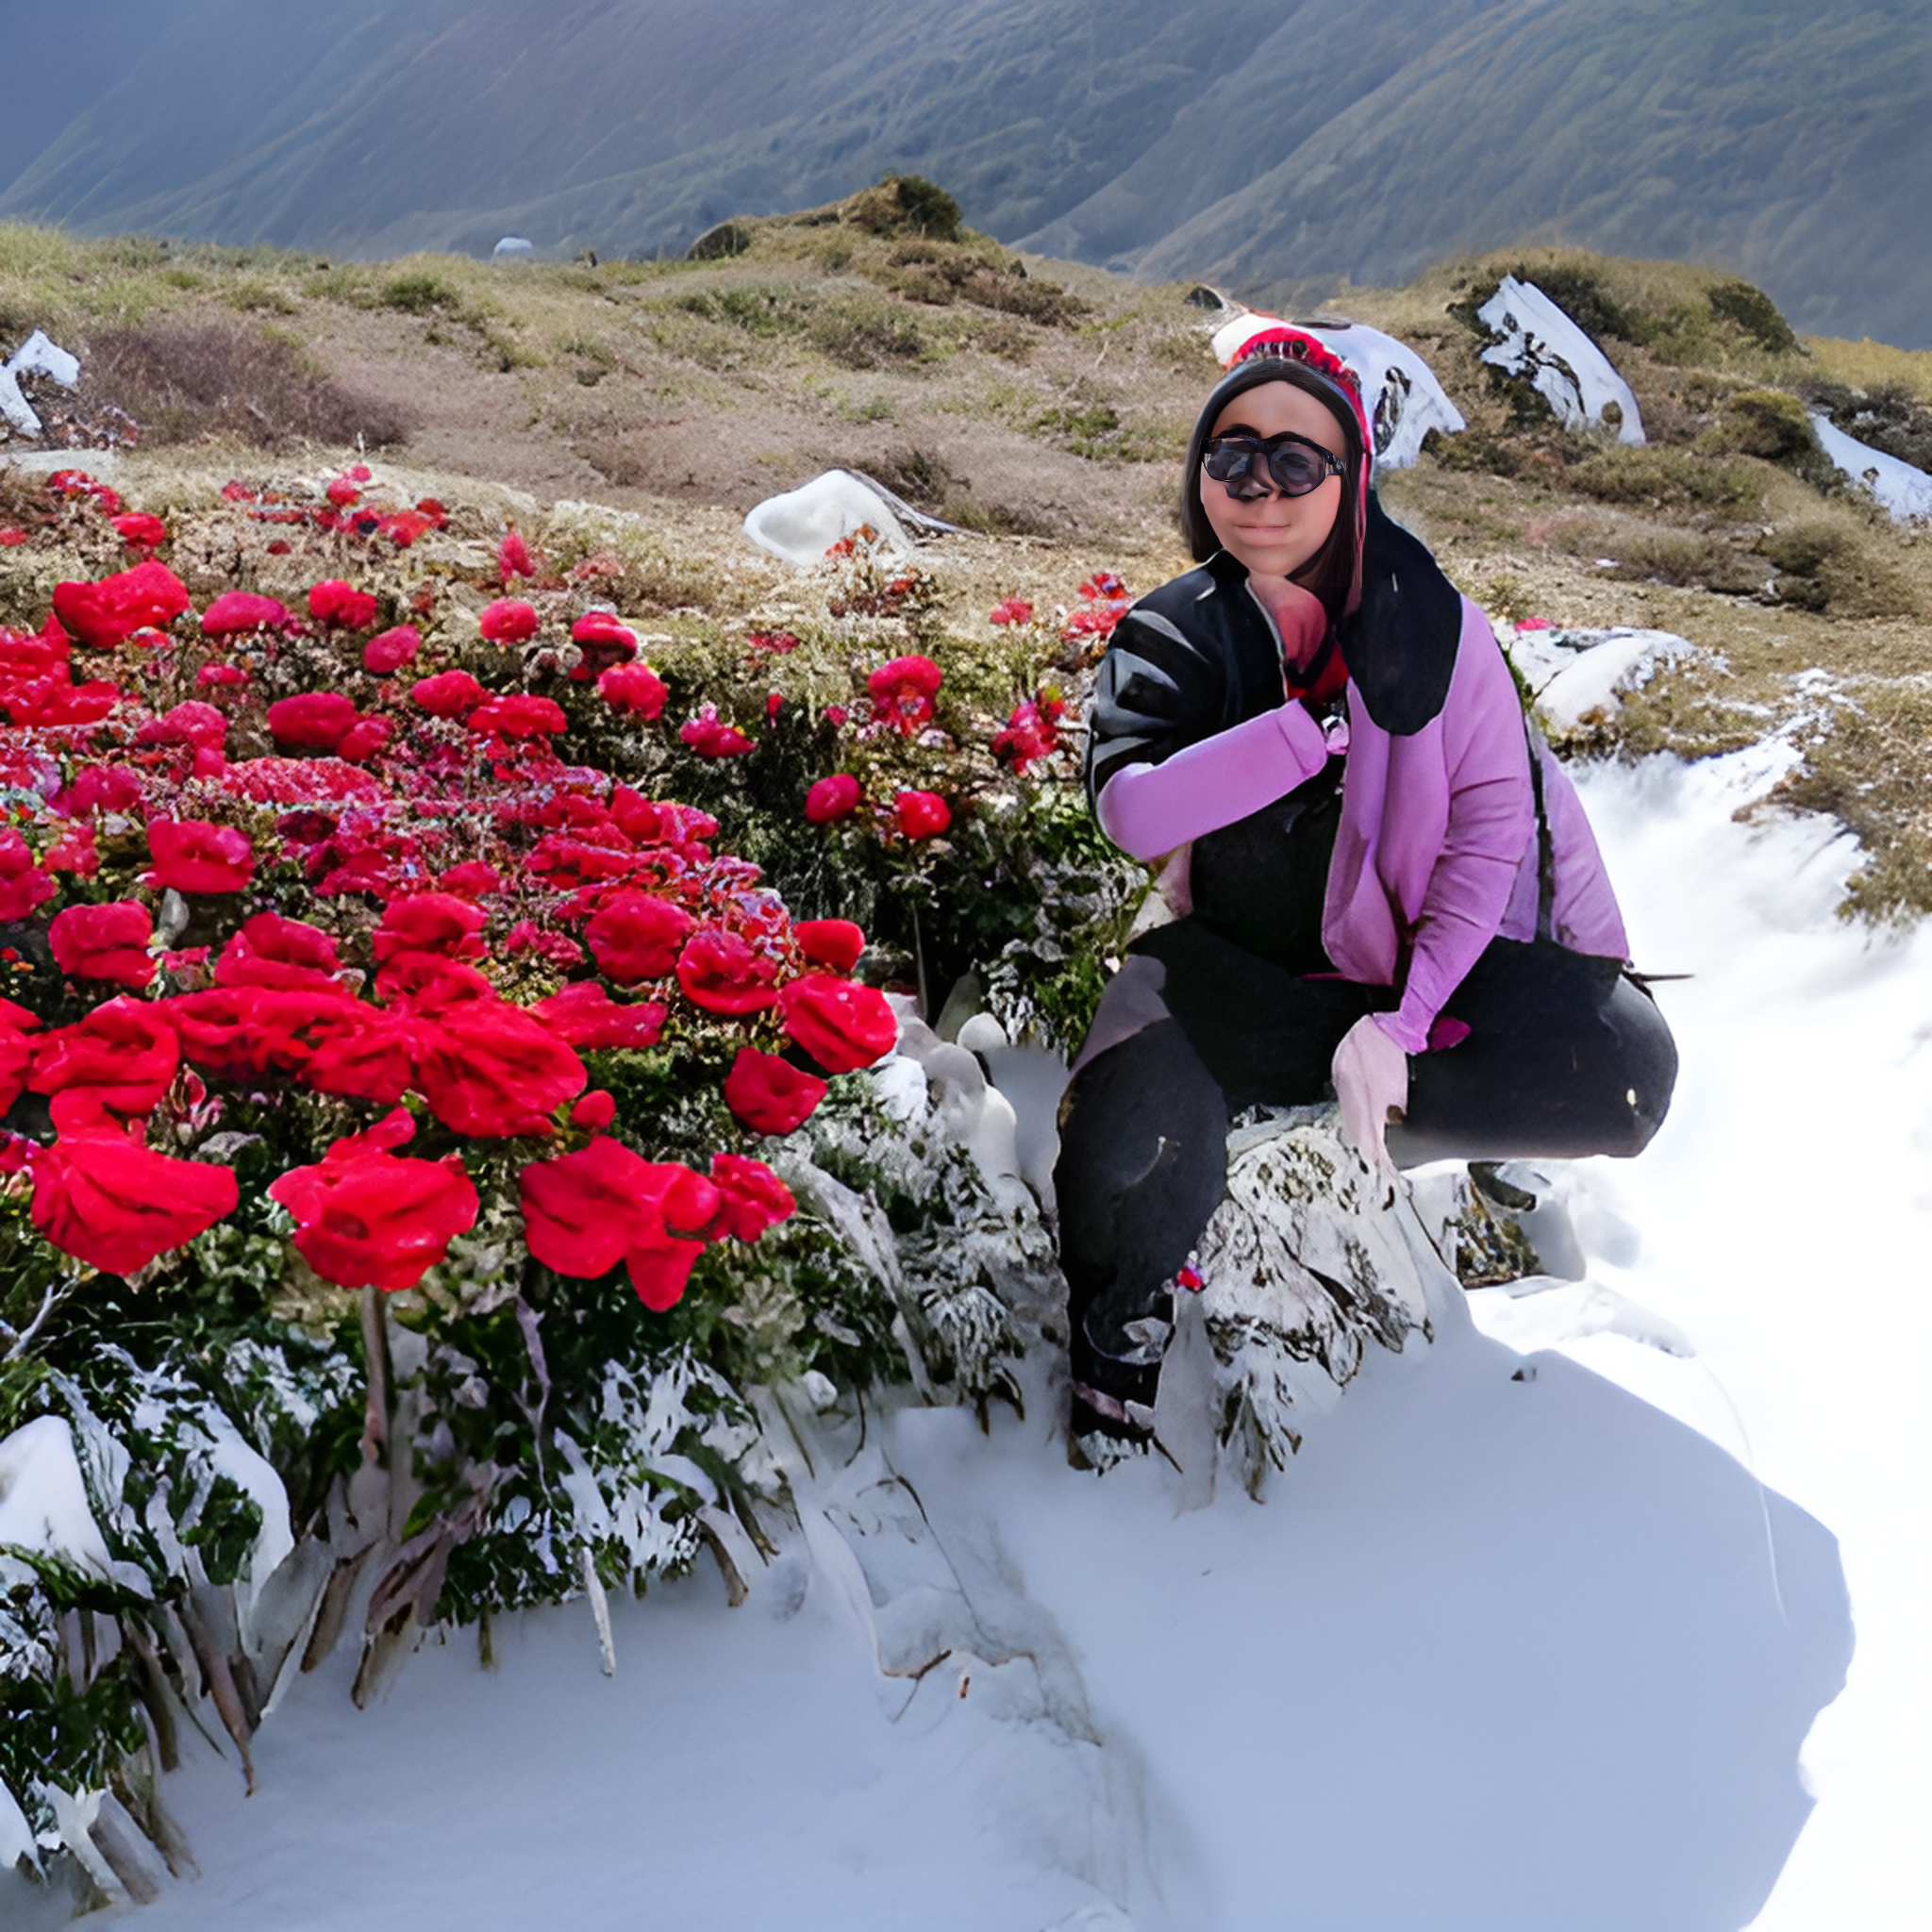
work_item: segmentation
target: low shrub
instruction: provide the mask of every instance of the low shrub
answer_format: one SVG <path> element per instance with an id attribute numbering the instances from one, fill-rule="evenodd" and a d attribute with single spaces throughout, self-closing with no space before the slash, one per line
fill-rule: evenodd
<path id="1" fill-rule="evenodd" d="M 338 446 L 356 444 L 380 449 L 404 441 L 415 425 L 412 412 L 399 403 L 358 391 L 310 372 L 291 344 L 237 325 L 158 321 L 136 328 L 103 331 L 91 343 L 87 377 L 95 395 L 132 415 L 150 443 L 182 443 L 219 434 L 271 450 L 303 440 Z"/>

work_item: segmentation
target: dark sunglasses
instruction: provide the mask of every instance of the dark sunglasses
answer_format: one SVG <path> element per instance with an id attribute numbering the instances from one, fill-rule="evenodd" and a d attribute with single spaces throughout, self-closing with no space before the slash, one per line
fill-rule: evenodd
<path id="1" fill-rule="evenodd" d="M 1230 496 L 1244 502 L 1271 493 L 1271 486 L 1289 498 L 1312 493 L 1331 475 L 1340 477 L 1345 474 L 1341 460 L 1321 445 L 1289 432 L 1263 440 L 1245 433 L 1216 437 L 1208 443 L 1203 465 L 1207 476 L 1226 486 Z"/>

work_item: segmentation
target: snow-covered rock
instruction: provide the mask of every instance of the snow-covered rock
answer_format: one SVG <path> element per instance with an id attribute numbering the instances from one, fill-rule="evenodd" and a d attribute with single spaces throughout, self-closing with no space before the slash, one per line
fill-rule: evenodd
<path id="1" fill-rule="evenodd" d="M 1615 713 L 1623 693 L 1642 687 L 1657 671 L 1674 666 L 1696 648 L 1679 635 L 1656 629 L 1622 627 L 1602 628 L 1519 627 L 1504 623 L 1497 625 L 1498 637 L 1510 662 L 1528 690 L 1546 726 L 1560 736 L 1575 730 L 1585 718 L 1595 712 Z"/>
<path id="2" fill-rule="evenodd" d="M 744 517 L 743 532 L 753 543 L 788 562 L 804 568 L 819 563 L 834 544 L 863 526 L 869 526 L 886 549 L 905 555 L 912 548 L 910 539 L 893 509 L 876 488 L 849 471 L 828 470 L 794 490 L 761 501 Z"/>
<path id="3" fill-rule="evenodd" d="M 77 387 L 81 366 L 77 358 L 53 342 L 43 332 L 36 329 L 0 370 L 0 415 L 20 434 L 38 437 L 43 428 L 40 418 L 27 402 L 19 386 L 18 376 L 29 374 L 44 375 L 66 389 Z"/>
<path id="4" fill-rule="evenodd" d="M 1359 380 L 1374 436 L 1375 466 L 1380 470 L 1410 467 L 1418 460 L 1424 441 L 1432 430 L 1453 435 L 1465 429 L 1465 420 L 1424 360 L 1407 344 L 1363 323 L 1339 322 L 1321 325 L 1292 324 L 1324 342 L 1354 371 Z M 1215 333 L 1211 342 L 1217 358 L 1227 367 L 1253 337 L 1280 325 L 1281 318 L 1245 309 Z"/>
<path id="5" fill-rule="evenodd" d="M 1618 441 L 1635 445 L 1646 441 L 1637 402 L 1631 390 L 1595 342 L 1542 290 L 1506 275 L 1493 296 L 1476 313 L 1499 340 L 1481 353 L 1481 359 L 1509 375 L 1523 376 L 1548 404 L 1565 428 L 1603 427 L 1611 405 L 1618 410 Z"/>
<path id="6" fill-rule="evenodd" d="M 1868 491 L 1897 523 L 1932 521 L 1932 475 L 1903 460 L 1864 443 L 1837 428 L 1824 414 L 1813 412 L 1809 419 L 1826 456 L 1854 484 Z"/>

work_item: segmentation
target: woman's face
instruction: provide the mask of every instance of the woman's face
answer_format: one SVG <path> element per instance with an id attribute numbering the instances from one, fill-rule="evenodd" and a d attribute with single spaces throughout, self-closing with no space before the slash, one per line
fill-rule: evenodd
<path id="1" fill-rule="evenodd" d="M 1330 474 L 1310 494 L 1289 498 L 1275 490 L 1246 502 L 1230 495 L 1228 485 L 1208 478 L 1204 470 L 1198 481 L 1204 511 L 1219 543 L 1252 574 L 1290 578 L 1315 558 L 1330 534 L 1343 500 L 1341 479 Z M 1324 405 L 1308 392 L 1288 382 L 1267 381 L 1232 398 L 1213 425 L 1213 437 L 1243 431 L 1263 440 L 1289 432 L 1345 458 L 1342 429 Z"/>

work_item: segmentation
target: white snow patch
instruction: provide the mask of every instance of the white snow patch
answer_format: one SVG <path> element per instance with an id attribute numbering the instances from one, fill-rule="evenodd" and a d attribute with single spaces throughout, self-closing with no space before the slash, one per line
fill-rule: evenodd
<path id="1" fill-rule="evenodd" d="M 1566 428 L 1603 427 L 1609 406 L 1619 410 L 1618 441 L 1641 445 L 1646 440 L 1634 393 L 1595 342 L 1542 290 L 1506 275 L 1493 296 L 1476 313 L 1501 341 L 1481 352 L 1481 359 L 1511 375 L 1526 376 Z"/>
<path id="2" fill-rule="evenodd" d="M 103 1536 L 93 1514 L 67 1421 L 44 1415 L 30 1421 L 0 1441 L 0 1546 L 12 1545 L 39 1555 L 59 1557 L 108 1576 L 113 1565 Z"/>
<path id="3" fill-rule="evenodd" d="M 0 415 L 21 434 L 39 437 L 43 427 L 39 416 L 26 402 L 16 378 L 23 374 L 43 374 L 68 390 L 77 386 L 81 367 L 78 358 L 53 342 L 42 331 L 36 329 L 0 369 Z"/>
<path id="4" fill-rule="evenodd" d="M 849 471 L 832 469 L 795 489 L 760 502 L 744 517 L 743 532 L 754 544 L 801 568 L 822 563 L 829 548 L 859 528 L 869 525 L 887 550 L 905 556 L 912 544 L 897 516 L 879 491 Z"/>
<path id="5" fill-rule="evenodd" d="M 1813 411 L 1809 419 L 1826 456 L 1840 472 L 1870 492 L 1897 523 L 1932 520 L 1932 475 L 1887 453 L 1869 446 L 1837 428 L 1826 416 Z"/>
<path id="6" fill-rule="evenodd" d="M 1529 689 L 1540 712 L 1550 726 L 1563 732 L 1574 730 L 1592 712 L 1615 713 L 1623 692 L 1641 688 L 1659 670 L 1669 668 L 1693 653 L 1696 647 L 1676 634 L 1647 628 L 1522 628 L 1499 622 L 1495 627 L 1504 651 Z"/>

